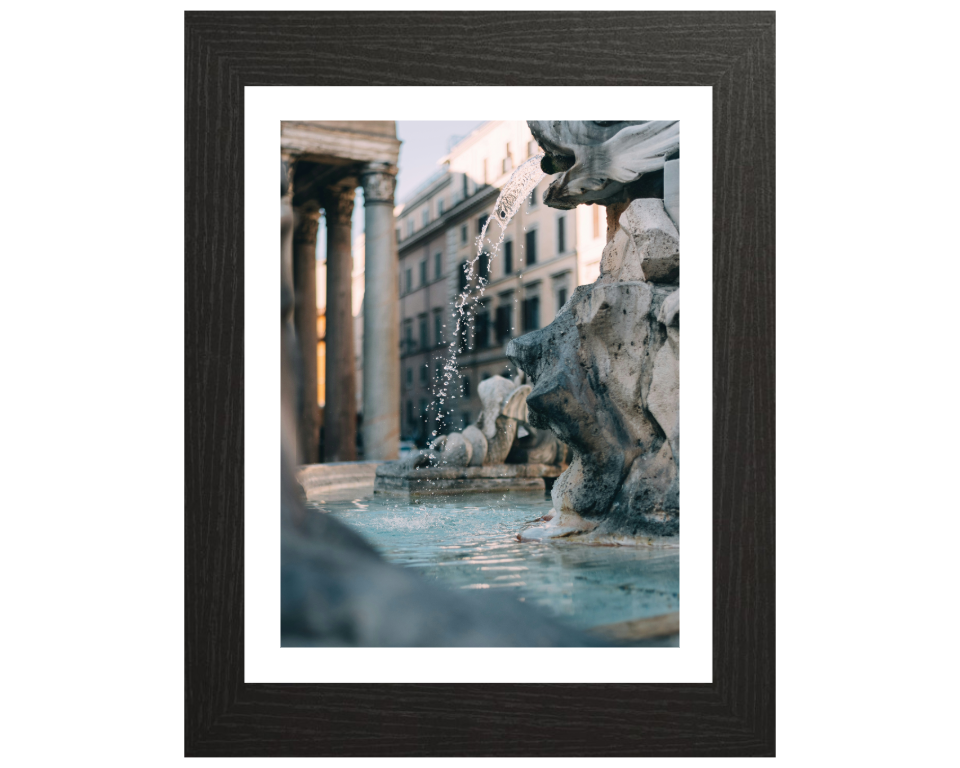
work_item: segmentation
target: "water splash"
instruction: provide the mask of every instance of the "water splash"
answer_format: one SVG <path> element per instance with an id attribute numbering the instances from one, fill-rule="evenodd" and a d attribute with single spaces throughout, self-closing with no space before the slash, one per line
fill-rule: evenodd
<path id="1" fill-rule="evenodd" d="M 539 164 L 544 155 L 540 153 L 530 158 L 516 168 L 502 189 L 495 203 L 492 214 L 488 217 L 476 239 L 477 250 L 475 256 L 464 264 L 466 287 L 454 300 L 455 324 L 447 358 L 443 365 L 443 373 L 439 380 L 435 380 L 433 393 L 438 418 L 444 420 L 453 414 L 452 403 L 457 397 L 450 389 L 455 376 L 459 376 L 457 357 L 464 331 L 469 331 L 489 280 L 494 259 L 505 237 L 508 225 L 545 174 Z M 500 226 L 499 238 L 493 244 L 485 236 L 492 220 Z M 486 268 L 481 276 L 478 272 L 478 265 L 486 254 L 487 259 Z M 491 247 L 488 251 L 483 250 L 486 243 Z M 452 402 L 443 410 L 448 399 Z"/>

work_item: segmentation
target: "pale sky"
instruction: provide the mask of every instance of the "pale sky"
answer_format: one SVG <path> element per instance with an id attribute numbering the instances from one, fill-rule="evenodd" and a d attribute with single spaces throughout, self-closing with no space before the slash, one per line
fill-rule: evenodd
<path id="1" fill-rule="evenodd" d="M 396 197 L 396 203 L 400 203 L 439 168 L 438 163 L 439 159 L 447 154 L 457 139 L 464 138 L 485 121 L 397 121 L 398 138 L 402 140 L 398 165 L 399 170 Z"/>

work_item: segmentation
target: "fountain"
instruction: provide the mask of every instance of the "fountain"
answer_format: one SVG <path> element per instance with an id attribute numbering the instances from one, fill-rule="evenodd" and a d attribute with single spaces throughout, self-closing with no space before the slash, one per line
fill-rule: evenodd
<path id="1" fill-rule="evenodd" d="M 541 491 L 548 489 L 565 468 L 570 455 L 569 449 L 548 430 L 538 430 L 527 421 L 526 399 L 531 389 L 522 374 L 514 381 L 496 375 L 480 383 L 478 391 L 483 407 L 478 420 L 460 432 L 437 436 L 429 448 L 403 460 L 385 463 L 376 469 L 375 493 L 434 493 L 519 490 Z M 480 276 L 477 291 L 471 289 L 477 263 L 485 254 L 486 234 L 492 220 L 500 226 L 500 235 L 486 254 L 491 261 L 495 257 L 510 221 L 545 174 L 541 165 L 545 156 L 541 152 L 517 167 L 503 188 L 477 239 L 477 253 L 465 266 L 468 285 L 456 300 L 456 324 L 444 369 L 443 378 L 433 396 L 442 407 L 457 369 L 457 349 L 462 325 L 467 322 L 484 292 L 486 280 Z"/>
<path id="2" fill-rule="evenodd" d="M 480 383 L 478 391 L 483 407 L 478 420 L 461 431 L 437 437 L 430 448 L 400 461 L 386 463 L 377 468 L 374 490 L 378 493 L 401 491 L 414 491 L 420 493 L 444 493 L 456 491 L 544 490 L 566 467 L 570 451 L 550 430 L 533 428 L 528 422 L 526 401 L 532 387 L 522 383 L 522 375 L 514 381 L 500 376 L 493 376 Z"/>
<path id="3" fill-rule="evenodd" d="M 565 209 L 583 202 L 607 202 L 614 212 L 597 282 L 578 288 L 550 325 L 509 342 L 507 355 L 534 383 L 527 397 L 528 421 L 534 428 L 550 430 L 573 451 L 573 461 L 552 487 L 553 510 L 546 520 L 521 532 L 521 540 L 540 540 L 558 537 L 587 542 L 674 545 L 679 541 L 679 208 L 678 196 L 679 134 L 676 122 L 612 123 L 529 122 L 530 129 L 546 151 L 543 169 L 561 173 L 544 194 L 546 204 Z"/>
<path id="4" fill-rule="evenodd" d="M 478 386 L 483 412 L 460 432 L 435 437 L 429 448 L 405 459 L 376 467 L 375 493 L 331 490 L 298 500 L 289 465 L 289 419 L 285 417 L 281 632 L 282 645 L 586 646 L 625 641 L 635 646 L 679 644 L 679 203 L 678 199 L 679 135 L 676 122 L 529 123 L 544 153 L 518 169 L 498 199 L 492 218 L 504 227 L 545 172 L 555 176 L 543 200 L 556 209 L 594 203 L 607 206 L 608 237 L 597 282 L 577 288 L 549 326 L 511 341 L 506 351 L 521 373 L 514 380 L 494 375 Z M 442 405 L 457 369 L 454 341 L 436 397 Z M 456 326 L 468 319 L 478 297 L 465 291 L 457 301 Z M 291 350 L 287 314 L 281 319 L 285 351 Z M 468 276 L 484 253 L 484 228 Z M 290 401 L 289 360 L 285 361 L 285 403 Z M 591 543 L 653 546 L 593 547 Z M 495 257 L 499 240 L 486 255 Z"/>
<path id="5" fill-rule="evenodd" d="M 377 468 L 376 492 L 413 491 L 421 493 L 484 490 L 549 489 L 553 500 L 553 512 L 520 533 L 521 541 L 571 537 L 584 542 L 677 545 L 679 531 L 679 125 L 676 121 L 530 121 L 529 128 L 545 152 L 520 166 L 503 189 L 491 218 L 504 228 L 544 173 L 557 175 L 544 194 L 545 204 L 560 209 L 602 203 L 608 208 L 608 238 L 595 284 L 578 287 L 550 325 L 509 342 L 507 355 L 532 383 L 495 377 L 480 384 L 484 410 L 477 422 L 460 432 L 438 438 L 428 451 Z M 472 298 L 467 288 L 457 301 L 458 327 Z M 446 366 L 448 384 L 456 368 L 456 343 Z M 482 257 L 487 221 L 478 240 L 477 260 Z"/>

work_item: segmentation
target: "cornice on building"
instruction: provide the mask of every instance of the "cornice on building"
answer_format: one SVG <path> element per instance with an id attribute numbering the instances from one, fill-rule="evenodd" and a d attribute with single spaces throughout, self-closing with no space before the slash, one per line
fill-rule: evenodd
<path id="1" fill-rule="evenodd" d="M 470 197 L 464 200 L 408 237 L 401 240 L 398 246 L 398 255 L 405 255 L 407 251 L 423 245 L 424 241 L 444 231 L 450 225 L 460 223 L 461 219 L 478 208 L 486 205 L 491 198 L 495 199 L 501 190 L 493 185 L 481 188 Z"/>
<path id="2" fill-rule="evenodd" d="M 418 187 L 410 198 L 405 199 L 399 207 L 404 211 L 415 208 L 424 202 L 437 192 L 444 188 L 451 183 L 453 174 L 447 169 L 442 169 Z"/>
<path id="3" fill-rule="evenodd" d="M 395 135 L 395 123 L 388 121 L 369 123 L 362 121 L 331 121 L 281 121 L 281 152 L 297 158 L 330 163 L 383 162 L 397 164 L 401 142 Z M 371 132 L 371 126 L 380 129 Z"/>

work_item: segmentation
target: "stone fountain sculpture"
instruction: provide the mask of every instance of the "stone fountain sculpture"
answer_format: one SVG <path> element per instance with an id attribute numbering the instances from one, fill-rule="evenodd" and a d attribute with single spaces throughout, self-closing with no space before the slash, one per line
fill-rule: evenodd
<path id="1" fill-rule="evenodd" d="M 570 209 L 580 204 L 601 204 L 620 213 L 626 203 L 639 198 L 663 199 L 673 221 L 679 226 L 679 204 L 676 198 L 679 150 L 679 121 L 528 121 L 531 132 L 545 153 L 540 167 L 546 174 L 559 174 L 545 192 L 544 202 L 553 208 Z M 616 229 L 616 219 L 611 228 Z"/>
<path id="2" fill-rule="evenodd" d="M 531 130 L 546 153 L 541 165 L 545 171 L 560 174 L 544 193 L 544 202 L 552 207 L 571 208 L 580 203 L 608 204 L 617 214 L 608 221 L 608 242 L 603 252 L 599 279 L 591 285 L 580 286 L 550 325 L 511 341 L 506 354 L 533 382 L 526 399 L 529 422 L 534 428 L 551 430 L 573 452 L 573 461 L 551 488 L 554 510 L 546 524 L 521 532 L 521 540 L 568 536 L 591 540 L 672 545 L 679 541 L 679 204 L 678 194 L 679 136 L 677 123 L 592 123 L 530 122 Z"/>
<path id="3" fill-rule="evenodd" d="M 558 624 L 531 606 L 505 594 L 466 594 L 442 589 L 409 569 L 386 562 L 370 544 L 331 515 L 307 511 L 298 497 L 292 462 L 296 449 L 295 407 L 302 385 L 297 375 L 295 330 L 292 321 L 294 296 L 291 263 L 293 215 L 288 196 L 288 168 L 281 167 L 281 497 L 280 642 L 283 647 L 371 646 L 378 647 L 431 646 L 475 648 L 485 646 L 526 647 L 575 647 L 608 645 L 601 637 L 581 633 Z M 638 644 L 659 644 L 653 639 Z"/>
<path id="4" fill-rule="evenodd" d="M 521 375 L 515 380 L 493 376 L 481 382 L 477 390 L 483 407 L 477 421 L 461 431 L 438 437 L 429 448 L 400 461 L 386 463 L 378 468 L 374 487 L 376 492 L 402 491 L 443 492 L 454 490 L 506 490 L 545 489 L 545 479 L 551 481 L 559 475 L 569 459 L 569 450 L 550 430 L 538 429 L 529 424 L 526 400 L 532 388 Z"/>

